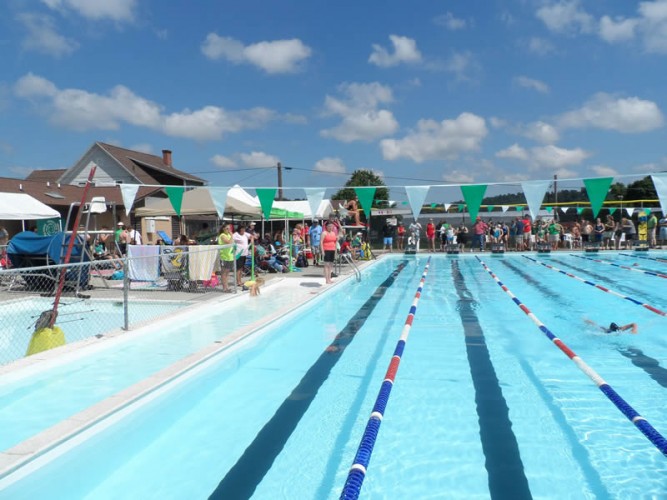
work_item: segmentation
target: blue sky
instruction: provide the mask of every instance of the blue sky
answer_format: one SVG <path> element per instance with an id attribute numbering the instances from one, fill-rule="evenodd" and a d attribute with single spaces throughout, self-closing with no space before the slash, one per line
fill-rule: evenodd
<path id="1" fill-rule="evenodd" d="M 69 168 L 95 140 L 158 154 L 163 149 L 172 149 L 175 167 L 201 176 L 214 185 L 275 186 L 277 160 L 294 169 L 284 174 L 284 186 L 340 186 L 356 168 L 369 168 L 384 176 L 386 185 L 516 181 L 537 179 L 635 175 L 667 170 L 665 126 L 667 67 L 667 0 L 634 2 L 625 0 L 565 1 L 542 0 L 356 1 L 268 1 L 49 0 L 5 0 L 0 7 L 0 57 L 3 62 L 0 80 L 0 176 L 23 177 L 32 169 Z"/>

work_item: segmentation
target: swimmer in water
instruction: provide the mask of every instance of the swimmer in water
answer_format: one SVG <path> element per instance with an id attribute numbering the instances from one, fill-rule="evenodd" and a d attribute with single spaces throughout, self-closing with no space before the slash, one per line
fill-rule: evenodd
<path id="1" fill-rule="evenodd" d="M 606 333 L 612 333 L 621 332 L 625 331 L 630 330 L 632 334 L 638 334 L 638 328 L 636 323 L 631 323 L 624 325 L 618 325 L 617 323 L 613 322 L 607 327 L 602 326 L 590 320 L 585 320 L 587 324 L 595 326 L 599 328 Z"/>

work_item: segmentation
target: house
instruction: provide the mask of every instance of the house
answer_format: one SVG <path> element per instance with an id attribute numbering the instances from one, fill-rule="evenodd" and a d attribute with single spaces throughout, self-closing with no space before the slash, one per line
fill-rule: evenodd
<path id="1" fill-rule="evenodd" d="M 21 192 L 29 194 L 44 203 L 59 211 L 64 220 L 72 203 L 80 202 L 88 176 L 93 165 L 98 165 L 88 198 L 103 197 L 108 208 L 107 212 L 95 217 L 96 228 L 106 227 L 113 228 L 119 219 L 139 229 L 140 222 L 132 217 L 126 217 L 119 184 L 138 184 L 147 186 L 139 188 L 133 208 L 146 206 L 157 199 L 163 199 L 166 195 L 160 185 L 201 186 L 207 184 L 204 179 L 174 168 L 172 164 L 172 151 L 162 150 L 162 157 L 128 149 L 96 141 L 73 166 L 67 169 L 35 170 L 24 179 L 0 178 L 0 192 Z M 172 221 L 166 221 L 161 228 L 169 234 L 176 234 L 180 232 L 177 218 Z M 142 229 L 145 242 L 154 239 Z M 17 228 L 9 228 L 11 235 Z"/>

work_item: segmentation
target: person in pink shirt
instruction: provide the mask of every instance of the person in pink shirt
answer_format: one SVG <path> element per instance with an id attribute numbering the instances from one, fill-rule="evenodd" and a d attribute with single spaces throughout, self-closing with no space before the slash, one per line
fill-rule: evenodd
<path id="1" fill-rule="evenodd" d="M 429 221 L 426 227 L 426 233 L 430 251 L 435 253 L 435 243 L 436 229 L 434 224 L 433 219 L 429 219 Z"/>
<path id="2" fill-rule="evenodd" d="M 485 247 L 486 233 L 489 226 L 478 216 L 473 226 L 473 240 L 471 250 L 478 245 L 480 250 L 480 251 L 484 251 Z"/>
<path id="3" fill-rule="evenodd" d="M 337 234 L 334 230 L 334 225 L 332 221 L 328 221 L 325 226 L 325 230 L 322 234 L 321 239 L 321 252 L 324 256 L 324 275 L 326 284 L 333 284 L 331 277 L 336 250 L 336 245 L 338 238 Z"/>

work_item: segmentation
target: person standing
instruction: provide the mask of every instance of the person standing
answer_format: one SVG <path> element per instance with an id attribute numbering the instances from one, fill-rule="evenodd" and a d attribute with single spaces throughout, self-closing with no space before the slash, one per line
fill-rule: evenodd
<path id="1" fill-rule="evenodd" d="M 125 230 L 124 223 L 121 221 L 117 223 L 117 228 L 114 233 L 114 242 L 116 247 L 120 253 L 120 257 L 126 253 L 126 247 L 125 242 L 123 237 L 122 237 Z"/>
<path id="2" fill-rule="evenodd" d="M 228 281 L 229 273 L 233 270 L 234 264 L 234 246 L 229 246 L 225 248 L 221 248 L 219 252 L 221 261 L 221 281 L 223 289 L 223 292 L 227 293 L 231 292 Z M 233 239 L 231 224 L 228 223 L 223 225 L 217 239 L 217 245 L 233 245 Z"/>
<path id="3" fill-rule="evenodd" d="M 328 221 L 325 230 L 322 234 L 321 239 L 321 252 L 324 256 L 324 276 L 326 284 L 332 284 L 333 282 L 331 278 L 336 249 L 336 245 L 338 237 L 334 230 L 333 222 Z"/>
<path id="4" fill-rule="evenodd" d="M 310 228 L 309 233 L 312 255 L 313 253 L 313 265 L 319 265 L 321 260 L 321 248 L 320 248 L 322 232 L 323 232 L 321 225 L 319 223 L 318 219 L 314 219 Z"/>
<path id="5" fill-rule="evenodd" d="M 429 222 L 427 223 L 426 230 L 427 239 L 430 251 L 435 253 L 435 246 L 436 228 L 433 219 L 429 219 Z"/>
<path id="6" fill-rule="evenodd" d="M 603 243 L 603 247 L 606 249 L 613 249 L 614 232 L 616 224 L 612 214 L 607 214 L 606 219 L 604 224 Z"/>
<path id="7" fill-rule="evenodd" d="M 659 239 L 661 242 L 661 246 L 664 245 L 667 240 L 667 214 L 664 214 L 658 222 L 659 234 Z"/>
<path id="8" fill-rule="evenodd" d="M 389 224 L 388 220 L 386 220 L 382 229 L 384 249 L 389 250 L 390 254 L 393 250 L 394 225 Z"/>
<path id="9" fill-rule="evenodd" d="M 397 231 L 397 248 L 399 251 L 404 249 L 404 245 L 405 233 L 406 231 L 404 226 L 402 222 L 398 222 Z"/>
<path id="10" fill-rule="evenodd" d="M 246 260 L 249 254 L 249 238 L 245 231 L 245 227 L 241 224 L 238 228 L 236 233 L 235 231 L 232 236 L 236 251 L 236 282 L 239 286 L 242 282 L 243 270 L 245 266 Z"/>
<path id="11" fill-rule="evenodd" d="M 482 220 L 480 216 L 477 216 L 476 220 L 473 226 L 473 231 L 474 239 L 472 245 L 471 252 L 474 247 L 478 246 L 480 251 L 484 251 L 485 247 L 485 240 L 486 234 L 488 227 L 486 223 Z"/>
<path id="12" fill-rule="evenodd" d="M 657 244 L 656 233 L 658 222 L 656 215 L 652 212 L 647 222 L 648 234 L 648 241 L 650 248 L 655 248 Z"/>

